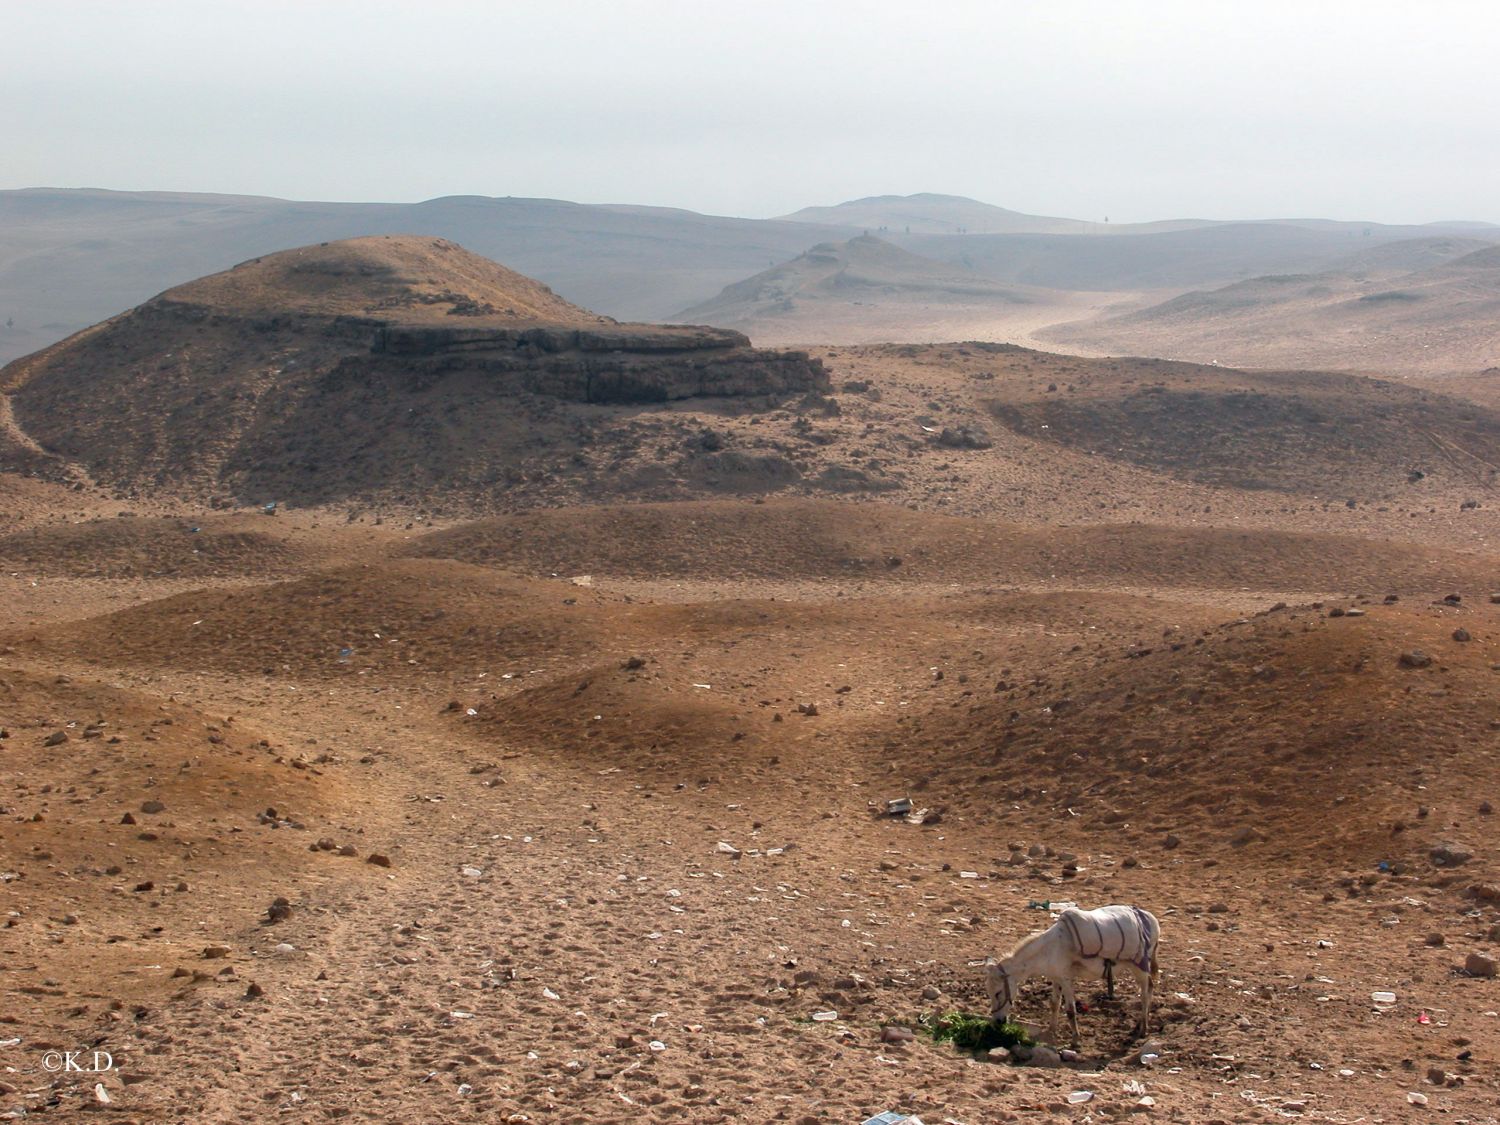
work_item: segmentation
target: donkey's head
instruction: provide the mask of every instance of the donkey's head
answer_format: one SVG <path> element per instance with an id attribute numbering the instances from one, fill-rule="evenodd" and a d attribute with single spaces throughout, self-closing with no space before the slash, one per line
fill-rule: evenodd
<path id="1" fill-rule="evenodd" d="M 1004 965 L 991 957 L 986 959 L 984 966 L 985 986 L 990 1002 L 990 1015 L 992 1019 L 1000 1021 L 1008 1019 L 1013 1000 L 1011 978 Z"/>

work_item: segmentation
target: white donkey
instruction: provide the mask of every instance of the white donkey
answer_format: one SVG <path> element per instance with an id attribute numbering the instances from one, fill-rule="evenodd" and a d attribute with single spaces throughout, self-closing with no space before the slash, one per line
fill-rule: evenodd
<path id="1" fill-rule="evenodd" d="M 1066 1002 L 1073 1044 L 1079 1040 L 1073 980 L 1106 978 L 1113 989 L 1112 968 L 1117 965 L 1127 966 L 1136 978 L 1141 996 L 1140 1017 L 1135 1030 L 1142 1037 L 1148 1033 L 1151 1000 L 1160 972 L 1156 956 L 1161 927 L 1156 917 L 1146 910 L 1126 905 L 1111 905 L 1088 911 L 1067 908 L 1049 929 L 1026 937 L 1000 962 L 988 957 L 985 964 L 986 989 L 991 1001 L 991 1018 L 998 1020 L 1008 1019 L 1016 993 L 1028 979 L 1040 976 L 1051 982 L 1050 1039 L 1057 1040 L 1059 1003 Z"/>

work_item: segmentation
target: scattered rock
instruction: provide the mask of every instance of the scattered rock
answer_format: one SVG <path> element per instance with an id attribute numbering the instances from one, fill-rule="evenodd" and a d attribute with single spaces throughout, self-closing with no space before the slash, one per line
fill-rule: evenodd
<path id="1" fill-rule="evenodd" d="M 201 956 L 205 959 L 220 959 L 228 956 L 230 952 L 230 948 L 222 945 L 211 945 L 204 948 Z"/>
<path id="2" fill-rule="evenodd" d="M 43 745 L 49 747 L 60 745 L 69 741 L 69 737 L 66 731 L 59 729 L 45 739 Z"/>
<path id="3" fill-rule="evenodd" d="M 1013 1060 L 1012 1052 L 1004 1046 L 998 1046 L 988 1050 L 986 1054 L 986 1058 L 989 1062 L 994 1063 L 1008 1064 Z"/>
<path id="4" fill-rule="evenodd" d="M 151 814 L 155 814 L 165 811 L 166 805 L 159 800 L 152 799 L 142 803 L 140 812 Z"/>
<path id="5" fill-rule="evenodd" d="M 1464 970 L 1470 977 L 1493 978 L 1497 976 L 1497 963 L 1496 959 L 1477 952 L 1470 952 L 1465 959 Z"/>
<path id="6" fill-rule="evenodd" d="M 391 865 L 391 861 L 385 854 L 373 853 L 366 860 L 367 863 L 382 867 L 389 868 Z"/>
<path id="7" fill-rule="evenodd" d="M 900 1043 L 914 1041 L 915 1033 L 908 1027 L 892 1025 L 881 1028 L 881 1041 L 887 1043 Z"/>
<path id="8" fill-rule="evenodd" d="M 292 909 L 288 899 L 284 897 L 277 897 L 267 909 L 267 921 L 272 924 L 282 922 L 291 915 Z"/>
<path id="9" fill-rule="evenodd" d="M 1457 642 L 1468 642 L 1472 640 L 1471 634 L 1464 627 L 1459 627 L 1454 630 L 1452 634 L 1452 639 Z"/>
<path id="10" fill-rule="evenodd" d="M 922 994 L 923 999 L 929 1001 L 935 1001 L 941 998 L 943 994 L 939 988 L 933 985 L 929 985 L 924 988 Z"/>
<path id="11" fill-rule="evenodd" d="M 1426 668 L 1432 664 L 1432 657 L 1420 650 L 1414 649 L 1400 653 L 1399 662 L 1402 666 L 1414 668 Z"/>

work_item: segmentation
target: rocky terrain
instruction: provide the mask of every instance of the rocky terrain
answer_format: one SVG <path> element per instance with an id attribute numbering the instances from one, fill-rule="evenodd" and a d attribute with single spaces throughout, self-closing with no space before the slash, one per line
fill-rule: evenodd
<path id="1" fill-rule="evenodd" d="M 615 325 L 447 244 L 405 239 L 310 248 L 209 278 L 5 370 L 11 465 L 0 485 L 0 1116 L 175 1123 L 386 1121 L 844 1122 L 894 1109 L 929 1122 L 1163 1120 L 1194 1122 L 1500 1120 L 1500 879 L 1493 808 L 1500 799 L 1500 535 L 1492 476 L 1500 419 L 1473 386 L 1047 354 L 1004 344 L 822 346 L 809 355 L 755 352 L 731 331 Z M 1049 922 L 1061 903 L 1137 902 L 1161 918 L 1163 982 L 1149 1039 L 1130 1038 L 1131 986 L 1082 988 L 1081 1042 L 973 1057 L 928 1034 L 947 1012 L 983 1012 L 980 964 Z M 1032 984 L 1016 1010 L 1033 1027 L 1045 1020 L 1045 988 Z"/>

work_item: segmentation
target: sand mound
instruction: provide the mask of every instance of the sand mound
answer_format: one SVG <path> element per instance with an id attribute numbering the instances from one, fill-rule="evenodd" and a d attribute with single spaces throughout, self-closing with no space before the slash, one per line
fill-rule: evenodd
<path id="1" fill-rule="evenodd" d="M 1066 666 L 1009 685 L 957 722 L 936 718 L 923 730 L 907 732 L 902 749 L 927 759 L 931 787 L 976 810 L 1004 799 L 1070 810 L 1087 824 L 1117 826 L 1138 848 L 1171 832 L 1194 844 L 1250 844 L 1267 855 L 1299 859 L 1415 859 L 1445 827 L 1415 818 L 1417 805 L 1462 801 L 1467 792 L 1488 791 L 1500 778 L 1484 746 L 1500 713 L 1492 688 L 1500 642 L 1491 608 L 1364 605 L 1364 615 L 1329 617 L 1324 609 L 1286 609 L 1196 633 L 1171 629 L 1154 641 L 1112 654 L 1090 667 Z M 1430 667 L 1409 668 L 1398 658 L 1415 649 L 1431 655 Z M 1469 628 L 1475 640 L 1454 640 L 1455 627 Z"/>
<path id="2" fill-rule="evenodd" d="M 296 678 L 337 676 L 425 674 L 432 669 L 499 674 L 547 667 L 551 661 L 590 651 L 597 634 L 587 607 L 600 602 L 600 594 L 563 583 L 541 583 L 452 562 L 407 561 L 343 568 L 277 584 L 246 589 L 194 591 L 42 633 L 45 651 L 63 651 L 103 665 L 191 664 L 198 667 Z"/>
<path id="3" fill-rule="evenodd" d="M 723 501 L 528 512 L 458 526 L 422 537 L 405 550 L 414 556 L 446 558 L 529 573 L 772 580 L 831 579 L 885 583 L 995 583 L 1170 586 L 1323 591 L 1335 580 L 1343 590 L 1379 593 L 1483 588 L 1493 563 L 1488 557 L 1332 535 L 1153 526 L 1137 524 L 1045 529 L 925 513 L 879 504 L 843 505 L 831 501 L 774 500 L 752 505 Z M 1326 564 L 1331 549 L 1344 561 L 1335 578 Z"/>
<path id="4" fill-rule="evenodd" d="M 198 520 L 179 517 L 151 519 L 139 515 L 29 528 L 0 537 L 0 569 L 49 576 L 120 578 L 172 578 L 270 575 L 304 566 L 306 555 L 283 538 L 263 530 L 247 518 L 236 520 Z"/>

